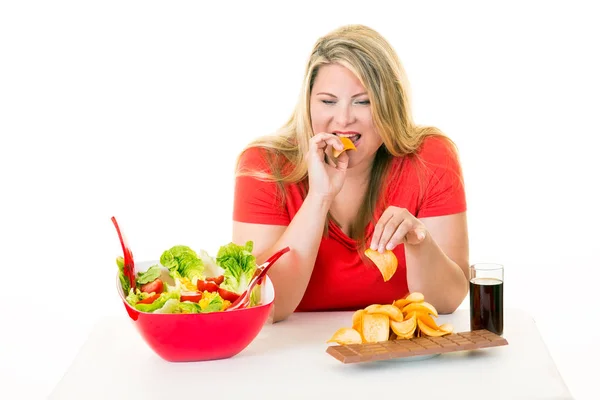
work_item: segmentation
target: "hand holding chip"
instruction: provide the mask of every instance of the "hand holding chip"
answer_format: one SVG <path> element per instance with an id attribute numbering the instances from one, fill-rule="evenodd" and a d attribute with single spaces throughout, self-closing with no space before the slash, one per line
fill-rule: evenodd
<path id="1" fill-rule="evenodd" d="M 393 206 L 389 206 L 381 216 L 375 227 L 370 247 L 373 250 L 378 250 L 381 254 L 388 250 L 392 250 L 398 245 L 402 243 L 413 245 L 421 243 L 426 237 L 427 231 L 423 223 L 415 217 L 406 209 Z"/>
<path id="2" fill-rule="evenodd" d="M 319 197 L 333 199 L 342 188 L 348 166 L 348 156 L 344 151 L 345 145 L 336 135 L 328 133 L 319 133 L 311 138 L 307 155 L 309 186 L 309 192 Z M 338 156 L 335 162 L 328 156 L 329 162 L 326 162 L 325 154 L 331 154 L 334 150 Z"/>

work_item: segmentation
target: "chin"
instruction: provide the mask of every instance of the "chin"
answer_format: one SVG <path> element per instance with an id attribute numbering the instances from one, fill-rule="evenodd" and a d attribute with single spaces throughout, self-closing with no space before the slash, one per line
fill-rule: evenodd
<path id="1" fill-rule="evenodd" d="M 357 166 L 361 163 L 362 159 L 354 159 L 350 158 L 348 165 L 348 169 L 351 169 Z"/>

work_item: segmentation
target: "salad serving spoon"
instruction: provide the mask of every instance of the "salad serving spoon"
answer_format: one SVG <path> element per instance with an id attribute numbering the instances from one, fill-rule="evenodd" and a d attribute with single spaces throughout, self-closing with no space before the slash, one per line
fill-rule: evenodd
<path id="1" fill-rule="evenodd" d="M 131 288 L 136 288 L 136 283 L 135 276 L 133 255 L 129 247 L 126 237 L 122 234 L 118 224 L 114 215 L 111 219 L 117 231 L 122 248 L 124 255 L 124 275 L 129 281 Z"/>
<path id="2" fill-rule="evenodd" d="M 264 263 L 257 268 L 247 288 L 225 311 L 230 311 L 238 309 L 247 307 L 249 305 L 252 291 L 257 284 L 261 283 L 267 272 L 274 263 L 278 259 L 284 254 L 288 252 L 291 249 L 289 247 L 285 247 L 274 254 Z"/>

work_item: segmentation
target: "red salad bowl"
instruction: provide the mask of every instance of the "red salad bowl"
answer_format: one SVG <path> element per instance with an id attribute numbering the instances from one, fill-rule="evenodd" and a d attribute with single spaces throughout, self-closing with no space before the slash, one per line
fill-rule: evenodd
<path id="1" fill-rule="evenodd" d="M 229 358 L 235 356 L 246 348 L 257 336 L 267 321 L 273 307 L 274 295 L 274 288 L 268 275 L 261 286 L 261 305 L 236 310 L 195 314 L 158 314 L 141 312 L 132 307 L 127 303 L 117 275 L 117 290 L 129 316 L 140 335 L 151 349 L 164 360 L 174 362 L 204 361 Z M 146 271 L 151 265 L 159 264 L 159 261 L 135 263 L 136 272 Z"/>

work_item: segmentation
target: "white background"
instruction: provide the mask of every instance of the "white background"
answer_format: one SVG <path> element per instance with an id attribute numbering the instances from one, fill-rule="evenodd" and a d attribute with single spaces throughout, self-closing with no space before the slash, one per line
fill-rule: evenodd
<path id="1" fill-rule="evenodd" d="M 230 240 L 234 161 L 239 150 L 253 137 L 274 131 L 289 117 L 298 96 L 306 59 L 316 38 L 345 23 L 363 23 L 380 31 L 397 50 L 411 81 L 416 122 L 440 127 L 458 143 L 467 186 L 472 261 L 496 261 L 506 265 L 505 305 L 530 311 L 567 385 L 576 398 L 590 398 L 598 378 L 586 364 L 595 365 L 599 352 L 586 346 L 598 345 L 598 253 L 600 214 L 598 210 L 598 116 L 600 87 L 597 13 L 589 3 L 575 2 L 456 3 L 406 2 L 299 2 L 269 6 L 257 2 L 202 5 L 198 1 L 3 2 L 0 8 L 0 263 L 4 279 L 0 293 L 0 386 L 8 398 L 44 398 L 60 379 L 97 320 L 105 315 L 126 315 L 115 291 L 116 257 L 122 253 L 110 216 L 116 216 L 127 236 L 137 260 L 157 258 L 163 250 L 178 243 L 213 252 Z"/>

